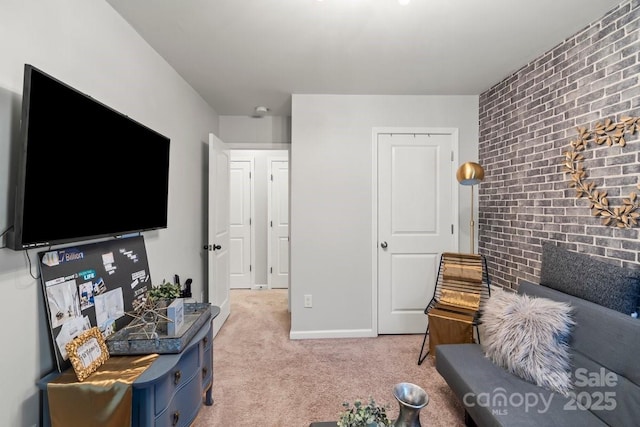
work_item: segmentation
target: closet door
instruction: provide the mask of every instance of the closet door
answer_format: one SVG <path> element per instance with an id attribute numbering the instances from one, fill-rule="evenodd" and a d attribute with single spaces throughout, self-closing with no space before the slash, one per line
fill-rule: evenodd
<path id="1" fill-rule="evenodd" d="M 425 134 L 379 134 L 377 139 L 378 161 L 378 334 L 423 333 L 427 324 L 424 310 L 434 293 L 439 257 L 442 252 L 457 250 L 457 236 L 454 232 L 453 222 L 457 220 L 457 196 L 453 166 L 454 134 L 434 133 Z"/>
<path id="2" fill-rule="evenodd" d="M 268 198 L 269 210 L 269 235 L 268 262 L 269 266 L 268 277 L 270 288 L 288 288 L 289 274 L 289 164 L 287 158 L 277 157 L 271 157 L 268 162 L 270 173 Z"/>
<path id="3" fill-rule="evenodd" d="M 238 160 L 232 155 L 233 159 L 230 164 L 230 282 L 231 288 L 243 288 L 248 289 L 252 287 L 254 282 L 254 276 L 252 250 L 253 209 L 252 205 L 253 183 L 253 160 Z"/>

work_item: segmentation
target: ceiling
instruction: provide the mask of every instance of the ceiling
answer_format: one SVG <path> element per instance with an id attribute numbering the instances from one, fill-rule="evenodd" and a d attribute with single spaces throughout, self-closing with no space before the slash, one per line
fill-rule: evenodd
<path id="1" fill-rule="evenodd" d="M 404 7 L 394 0 L 106 0 L 203 98 L 220 115 L 253 115 L 255 106 L 267 106 L 269 115 L 291 115 L 291 94 L 312 94 L 477 95 L 601 17 L 622 0 L 413 0 Z"/>

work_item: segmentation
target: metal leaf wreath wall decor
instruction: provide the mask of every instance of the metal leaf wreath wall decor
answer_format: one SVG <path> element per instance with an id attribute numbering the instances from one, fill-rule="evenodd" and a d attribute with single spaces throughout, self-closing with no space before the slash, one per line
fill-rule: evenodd
<path id="1" fill-rule="evenodd" d="M 569 186 L 576 189 L 576 197 L 581 199 L 584 195 L 589 199 L 591 212 L 594 216 L 603 218 L 603 224 L 615 226 L 619 228 L 630 228 L 638 224 L 640 216 L 640 200 L 636 192 L 631 192 L 622 202 L 622 206 L 610 206 L 606 191 L 597 190 L 595 182 L 587 180 L 586 170 L 583 163 L 585 158 L 579 153 L 586 149 L 590 140 L 599 145 L 606 144 L 610 146 L 617 144 L 622 147 L 626 146 L 625 134 L 633 135 L 637 132 L 640 133 L 640 117 L 622 117 L 621 122 L 613 123 L 609 118 L 603 123 L 598 122 L 592 131 L 584 127 L 578 127 L 578 139 L 570 142 L 570 150 L 564 153 L 565 157 L 563 164 L 565 174 L 570 174 L 571 180 Z M 640 190 L 640 183 L 636 186 Z"/>

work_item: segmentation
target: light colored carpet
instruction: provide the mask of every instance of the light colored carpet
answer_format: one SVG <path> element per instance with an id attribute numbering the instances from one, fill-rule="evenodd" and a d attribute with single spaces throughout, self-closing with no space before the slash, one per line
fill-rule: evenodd
<path id="1" fill-rule="evenodd" d="M 218 426 L 233 427 L 254 426 L 277 427 L 308 427 L 312 421 L 335 421 L 341 411 L 343 401 L 366 400 L 372 397 L 379 403 L 387 405 L 389 418 L 394 421 L 400 410 L 392 392 L 394 385 L 401 382 L 416 383 L 429 394 L 429 404 L 419 413 L 422 426 L 463 426 L 463 408 L 435 368 L 430 357 L 420 367 L 416 364 L 423 335 L 381 335 L 375 338 L 289 340 L 290 314 L 287 309 L 287 290 L 231 290 L 231 314 L 214 340 L 214 359 L 213 406 L 203 406 L 192 427 Z"/>

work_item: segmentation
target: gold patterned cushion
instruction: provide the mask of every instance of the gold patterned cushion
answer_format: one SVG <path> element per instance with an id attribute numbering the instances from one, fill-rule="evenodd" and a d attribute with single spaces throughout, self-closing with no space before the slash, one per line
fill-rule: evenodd
<path id="1" fill-rule="evenodd" d="M 441 304 L 445 304 L 451 306 L 472 310 L 478 310 L 480 303 L 480 294 L 458 291 L 447 289 L 443 289 L 439 302 Z"/>
<path id="2" fill-rule="evenodd" d="M 444 266 L 443 277 L 446 280 L 457 280 L 476 283 L 482 283 L 482 266 L 479 264 L 471 264 L 467 265 L 463 264 L 446 263 Z"/>

